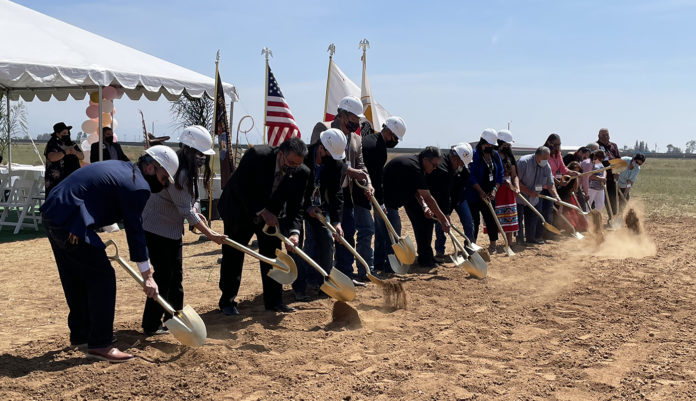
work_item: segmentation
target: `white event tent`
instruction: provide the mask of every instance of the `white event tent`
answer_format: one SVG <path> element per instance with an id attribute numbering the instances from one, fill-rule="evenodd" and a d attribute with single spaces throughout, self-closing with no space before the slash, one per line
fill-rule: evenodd
<path id="1" fill-rule="evenodd" d="M 70 96 L 77 100 L 84 99 L 87 93 L 99 91 L 99 127 L 101 127 L 102 89 L 107 86 L 113 86 L 133 100 L 144 98 L 154 101 L 163 96 L 170 101 L 178 99 L 182 95 L 195 98 L 205 96 L 214 97 L 215 79 L 129 47 L 6 0 L 0 0 L 0 33 L 4 39 L 0 43 L 0 93 L 6 94 L 8 114 L 11 100 L 23 99 L 28 102 L 36 98 L 47 102 L 52 97 L 63 102 Z M 238 101 L 238 96 L 234 85 L 223 83 L 223 90 L 230 101 Z M 9 147 L 9 168 L 11 168 L 11 147 Z M 100 131 L 100 148 L 103 139 Z"/>

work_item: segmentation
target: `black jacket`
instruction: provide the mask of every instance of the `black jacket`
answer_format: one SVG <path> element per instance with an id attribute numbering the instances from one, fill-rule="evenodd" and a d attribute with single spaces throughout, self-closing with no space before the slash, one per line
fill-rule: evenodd
<path id="1" fill-rule="evenodd" d="M 376 200 L 381 204 L 384 204 L 383 176 L 383 172 L 387 159 L 387 147 L 381 133 L 373 133 L 363 137 L 362 144 L 363 159 L 371 180 L 372 185 L 375 191 L 374 195 Z"/>
<path id="2" fill-rule="evenodd" d="M 98 150 L 99 146 L 99 142 L 96 142 L 91 145 L 90 158 L 90 163 L 94 163 L 99 161 L 99 155 Z M 113 143 L 110 145 L 115 148 L 117 155 L 117 159 L 123 161 L 130 161 L 127 156 L 123 152 L 120 143 Z M 105 143 L 103 147 L 103 160 L 111 160 L 110 154 L 106 148 L 107 144 Z"/>
<path id="3" fill-rule="evenodd" d="M 218 204 L 218 210 L 225 224 L 242 224 L 257 217 L 258 212 L 265 208 L 276 215 L 280 222 L 281 232 L 287 235 L 293 230 L 301 231 L 303 213 L 302 200 L 307 184 L 309 171 L 303 164 L 294 172 L 284 176 L 275 192 L 272 192 L 278 153 L 278 148 L 265 145 L 256 145 L 245 152 L 237 168 L 232 174 L 225 186 Z"/>
<path id="4" fill-rule="evenodd" d="M 341 181 L 347 167 L 342 161 L 338 161 L 331 158 L 330 161 L 323 163 L 320 174 L 318 178 L 319 191 L 321 195 L 321 206 L 322 212 L 328 216 L 332 224 L 340 223 L 342 219 L 343 203 L 343 194 L 341 188 Z M 312 206 L 312 197 L 315 187 L 315 154 L 320 144 L 316 143 L 308 146 L 308 153 L 304 160 L 304 165 L 310 170 L 304 197 L 303 210 L 305 211 Z M 312 224 L 321 224 L 315 219 L 311 218 Z"/>

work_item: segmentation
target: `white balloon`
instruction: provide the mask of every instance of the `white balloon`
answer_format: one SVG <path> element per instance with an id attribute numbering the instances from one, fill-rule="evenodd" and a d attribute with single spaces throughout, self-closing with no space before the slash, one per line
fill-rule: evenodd
<path id="1" fill-rule="evenodd" d="M 115 117 L 113 119 L 112 117 L 112 122 L 111 126 L 114 131 L 117 129 L 118 125 L 118 123 Z"/>
<path id="2" fill-rule="evenodd" d="M 90 145 L 99 141 L 99 135 L 96 133 L 91 133 L 87 138 L 87 140 Z"/>
<path id="3" fill-rule="evenodd" d="M 87 139 L 86 139 L 82 141 L 81 145 L 80 145 L 84 155 L 84 159 L 82 162 L 85 164 L 90 164 L 91 145 L 90 144 Z"/>

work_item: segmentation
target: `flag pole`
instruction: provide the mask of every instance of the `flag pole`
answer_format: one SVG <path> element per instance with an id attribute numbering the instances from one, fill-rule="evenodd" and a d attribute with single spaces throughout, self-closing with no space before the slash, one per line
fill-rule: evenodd
<path id="1" fill-rule="evenodd" d="M 379 127 L 375 127 L 374 110 L 372 104 L 371 89 L 366 81 L 366 52 L 370 45 L 368 40 L 365 38 L 359 42 L 359 46 L 362 50 L 362 56 L 361 58 L 363 66 L 363 73 L 361 85 L 361 100 L 365 105 L 365 101 L 369 105 L 370 109 L 369 117 L 366 112 L 368 111 L 366 107 L 364 115 L 369 119 L 370 125 L 372 125 L 374 129 Z M 366 101 L 362 99 L 363 95 L 362 93 L 363 87 L 367 87 L 368 92 L 366 93 L 369 95 Z"/>
<path id="2" fill-rule="evenodd" d="M 211 136 L 213 141 L 213 150 L 215 145 L 215 136 L 217 132 L 217 128 L 216 124 L 217 120 L 217 109 L 218 107 L 217 102 L 218 90 L 221 90 L 218 87 L 219 67 L 220 51 L 218 48 L 216 55 L 215 65 L 216 69 L 215 78 L 214 106 L 213 127 Z M 215 157 L 211 157 L 211 169 L 212 173 L 210 176 L 208 184 L 208 195 L 209 199 L 208 206 L 208 226 L 211 227 L 212 223 L 213 193 L 213 189 L 215 172 L 214 165 Z"/>
<path id="3" fill-rule="evenodd" d="M 265 56 L 265 80 L 264 89 L 265 87 L 264 96 L 264 122 L 262 134 L 263 145 L 267 143 L 266 138 L 267 124 L 266 120 L 267 116 L 267 107 L 268 85 L 269 57 L 272 57 L 272 51 L 267 47 L 263 47 L 261 54 Z"/>
<path id="4" fill-rule="evenodd" d="M 335 47 L 334 43 L 331 43 L 326 51 L 330 53 L 329 59 L 329 63 L 327 77 L 325 100 L 324 114 L 323 115 L 321 121 L 325 121 L 328 107 L 328 101 L 330 81 L 332 66 L 332 58 L 335 52 Z"/>

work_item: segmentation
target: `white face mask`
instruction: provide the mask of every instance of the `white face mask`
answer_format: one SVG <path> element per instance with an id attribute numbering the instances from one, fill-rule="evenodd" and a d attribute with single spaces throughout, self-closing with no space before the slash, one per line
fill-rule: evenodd
<path id="1" fill-rule="evenodd" d="M 548 160 L 542 160 L 539 162 L 539 166 L 543 168 L 547 166 L 548 166 Z"/>

